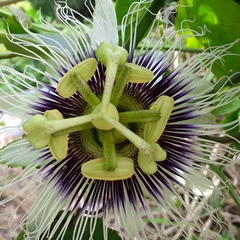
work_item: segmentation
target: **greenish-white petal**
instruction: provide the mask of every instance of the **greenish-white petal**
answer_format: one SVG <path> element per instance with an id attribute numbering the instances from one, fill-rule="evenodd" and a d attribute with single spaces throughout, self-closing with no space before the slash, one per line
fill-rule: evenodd
<path id="1" fill-rule="evenodd" d="M 118 45 L 118 39 L 117 22 L 115 10 L 114 5 L 112 0 L 96 0 L 95 10 L 93 16 L 93 32 L 96 39 L 98 45 L 102 42 L 107 42 L 111 43 L 114 47 Z"/>
<path id="2" fill-rule="evenodd" d="M 35 161 L 43 154 L 41 152 L 37 151 L 33 151 L 32 146 L 31 148 L 26 138 L 22 138 L 24 139 L 17 140 L 9 144 L 0 150 L 0 163 L 7 166 L 14 167 L 22 167 L 24 168 L 31 165 L 32 166 L 38 167 L 44 164 L 40 162 Z M 51 160 L 50 158 L 48 162 Z M 46 161 L 45 164 L 47 164 Z"/>

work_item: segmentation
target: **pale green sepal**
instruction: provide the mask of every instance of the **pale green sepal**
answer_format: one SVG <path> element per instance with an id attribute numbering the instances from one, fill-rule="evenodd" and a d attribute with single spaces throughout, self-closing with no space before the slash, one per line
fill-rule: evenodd
<path id="1" fill-rule="evenodd" d="M 63 76 L 59 82 L 57 87 L 56 90 L 62 97 L 66 98 L 70 97 L 75 93 L 77 92 L 77 86 L 72 82 L 71 77 L 72 74 L 76 74 L 80 76 L 83 80 L 87 82 L 94 74 L 97 68 L 97 63 L 96 59 L 92 58 L 87 58 L 89 59 L 84 60 L 71 69 Z"/>
<path id="2" fill-rule="evenodd" d="M 116 14 L 115 8 L 114 4 L 112 0 L 96 0 L 95 3 L 95 9 L 93 15 L 93 23 L 92 30 L 93 36 L 91 44 L 94 49 L 95 49 L 95 43 L 100 44 L 101 42 L 105 42 L 107 41 L 111 43 L 114 46 L 118 45 L 118 30 Z"/>
<path id="3" fill-rule="evenodd" d="M 211 124 L 211 125 L 215 123 L 216 122 L 216 118 L 215 117 L 212 113 L 208 112 L 210 113 L 203 113 L 202 115 L 195 118 L 190 119 L 185 121 L 184 123 L 187 124 Z M 201 111 L 200 112 L 201 114 Z"/>
<path id="4" fill-rule="evenodd" d="M 23 138 L 10 143 L 1 149 L 0 150 L 0 165 L 6 165 L 13 168 L 20 167 L 25 168 L 29 166 L 30 165 L 36 167 L 40 167 L 46 164 L 50 161 L 52 161 L 51 157 L 48 161 L 41 162 L 43 161 L 35 161 L 35 160 L 40 158 L 42 154 L 40 151 L 31 151 L 33 150 L 27 147 L 29 147 L 29 143 L 26 136 L 23 137 Z"/>
<path id="5" fill-rule="evenodd" d="M 117 161 L 116 168 L 114 171 L 108 171 L 105 166 L 105 163 L 104 158 L 100 158 L 92 160 L 87 162 L 82 165 L 81 170 L 82 173 L 86 178 L 100 180 L 113 181 L 118 180 L 122 180 L 130 178 L 134 173 L 134 166 L 133 162 L 134 161 L 129 158 L 123 157 L 117 157 Z"/>
<path id="6" fill-rule="evenodd" d="M 150 108 L 150 110 L 154 110 L 155 111 L 160 112 L 160 119 L 156 121 L 148 122 L 145 124 L 144 133 L 144 140 L 145 140 L 150 143 L 155 143 L 161 136 L 165 128 L 171 113 L 173 109 L 174 103 L 174 101 L 172 97 L 164 96 L 162 96 L 158 98 Z"/>
<path id="7" fill-rule="evenodd" d="M 68 134 L 62 134 L 64 135 L 54 136 L 52 134 L 49 144 L 49 148 L 51 152 L 51 153 L 56 160 L 64 160 L 62 159 L 66 158 L 68 149 Z M 58 120 L 63 119 L 62 113 L 57 110 L 46 110 L 44 114 L 47 118 L 49 120 Z"/>
<path id="8" fill-rule="evenodd" d="M 99 119 L 94 119 L 93 118 L 92 123 L 97 129 L 104 130 L 110 130 L 114 128 L 114 126 L 106 121 L 106 120 L 102 118 L 97 118 Z M 107 111 L 108 112 L 104 113 L 110 116 L 117 121 L 119 121 L 119 116 L 118 112 L 116 108 L 113 104 L 109 103 L 107 106 Z M 92 113 L 99 113 L 101 111 L 102 107 L 102 103 L 101 103 L 95 107 Z"/>
<path id="9" fill-rule="evenodd" d="M 186 89 L 193 89 L 192 91 L 188 93 L 188 96 L 195 96 L 204 93 L 209 92 L 213 90 L 214 86 L 211 82 L 206 80 L 207 79 L 197 78 L 199 77 L 195 78 L 187 85 Z"/>
<path id="10" fill-rule="evenodd" d="M 126 49 L 123 48 L 118 46 L 114 47 L 109 43 L 107 42 L 102 42 L 96 52 L 96 55 L 99 60 L 103 65 L 107 67 L 108 63 L 113 60 L 111 59 L 115 56 L 119 58 L 119 66 L 123 66 L 126 62 L 128 57 L 128 53 Z"/>
<path id="11" fill-rule="evenodd" d="M 154 73 L 150 70 L 146 68 L 133 63 L 127 63 L 124 65 L 130 68 L 131 68 L 131 74 L 128 81 L 130 82 L 137 83 L 143 83 L 148 82 L 152 80 L 154 76 Z"/>
<path id="12" fill-rule="evenodd" d="M 157 172 L 157 164 L 152 157 L 152 155 L 150 154 L 145 154 L 141 149 L 138 154 L 138 165 L 142 171 L 143 173 L 151 175 L 152 174 L 153 174 Z"/>

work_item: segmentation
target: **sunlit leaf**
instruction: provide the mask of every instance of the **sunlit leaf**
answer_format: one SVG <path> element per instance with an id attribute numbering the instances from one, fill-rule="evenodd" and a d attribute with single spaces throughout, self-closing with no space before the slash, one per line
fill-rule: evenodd
<path id="1" fill-rule="evenodd" d="M 233 1 L 219 0 L 218 1 L 212 0 L 181 0 L 180 3 L 186 5 L 185 12 L 185 19 L 191 20 L 189 22 L 190 27 L 195 31 L 201 32 L 201 28 L 207 27 L 207 30 L 204 36 L 198 37 L 199 40 L 206 48 L 210 46 L 222 46 L 233 42 L 240 38 L 240 20 L 239 15 L 240 11 L 240 7 L 237 3 Z M 219 78 L 224 75 L 231 71 L 235 71 L 240 69 L 240 56 L 223 56 L 223 62 L 217 61 L 213 66 L 213 71 L 215 75 Z M 240 54 L 240 42 L 238 42 L 228 51 L 234 54 Z"/>
<path id="2" fill-rule="evenodd" d="M 236 111 L 235 111 L 227 115 L 221 122 L 223 124 L 233 122 L 237 120 L 238 118 L 239 120 L 239 115 L 240 111 L 238 110 Z M 237 125 L 236 124 L 234 128 L 233 129 L 231 124 L 231 126 L 225 127 L 224 128 L 227 132 L 227 133 L 232 135 L 238 132 L 239 132 L 239 126 Z"/>
<path id="3" fill-rule="evenodd" d="M 132 3 L 136 2 L 136 0 L 117 0 L 116 3 L 115 7 L 116 11 L 117 19 L 118 24 L 120 25 L 123 18 L 127 13 Z"/>
<path id="4" fill-rule="evenodd" d="M 7 49 L 13 52 L 23 54 L 27 56 L 32 56 L 36 54 L 44 58 L 46 54 L 34 47 L 35 43 L 37 46 L 37 44 L 41 46 L 46 52 L 46 53 L 50 53 L 49 52 L 48 46 L 56 47 L 56 51 L 60 54 L 62 54 L 62 50 L 61 49 L 57 50 L 59 48 L 59 45 L 64 46 L 64 48 L 70 50 L 68 51 L 72 52 L 72 50 L 67 42 L 60 34 L 54 33 L 45 33 L 38 37 L 47 45 L 45 47 L 44 44 L 37 42 L 37 40 L 28 34 L 14 34 L 14 44 L 13 42 L 9 40 L 10 38 L 11 40 L 12 36 L 3 34 L 0 34 L 0 43 L 3 43 Z M 26 48 L 23 48 L 19 45 L 16 43 L 23 41 L 31 43 L 31 44 L 23 46 Z"/>
<path id="5" fill-rule="evenodd" d="M 18 22 L 26 28 L 28 29 L 31 28 L 32 22 L 30 18 L 25 12 L 20 9 L 10 6 L 8 8 L 12 13 L 15 17 L 16 21 Z"/>
<path id="6" fill-rule="evenodd" d="M 221 115 L 228 114 L 239 109 L 240 109 L 240 99 L 235 98 L 237 99 L 223 106 L 218 108 L 211 112 L 216 116 Z"/>
<path id="7" fill-rule="evenodd" d="M 187 35 L 190 36 L 185 39 L 185 43 L 186 47 L 190 48 L 199 49 L 204 49 L 204 47 L 201 43 L 193 34 L 193 33 L 190 28 L 188 21 L 184 21 L 186 20 L 186 13 L 185 6 L 179 5 L 178 7 L 177 14 L 175 20 L 175 26 L 176 30 L 182 30 L 178 32 L 187 36 Z"/>

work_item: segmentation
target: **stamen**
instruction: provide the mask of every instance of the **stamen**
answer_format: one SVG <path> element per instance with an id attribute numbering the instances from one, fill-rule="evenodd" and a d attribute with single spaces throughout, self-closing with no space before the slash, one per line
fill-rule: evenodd
<path id="1" fill-rule="evenodd" d="M 161 118 L 159 120 L 151 122 L 147 122 L 145 125 L 144 132 L 144 138 L 147 142 L 151 143 L 155 143 L 161 136 L 165 128 L 171 113 L 173 109 L 174 103 L 174 101 L 172 97 L 164 96 L 162 96 L 158 98 L 150 108 L 150 110 L 153 110 L 158 112 L 161 114 Z"/>
<path id="2" fill-rule="evenodd" d="M 44 116 L 36 115 L 22 125 L 24 130 L 29 132 L 28 138 L 33 147 L 39 149 L 48 145 L 51 152 L 55 159 L 60 160 L 64 159 L 67 155 L 68 145 L 68 133 L 76 132 L 95 127 L 97 131 L 99 140 L 102 144 L 102 152 L 99 156 L 104 157 L 92 160 L 82 165 L 82 174 L 88 178 L 104 180 L 120 180 L 130 178 L 134 173 L 134 169 L 133 160 L 125 157 L 118 157 L 115 144 L 122 143 L 128 139 L 139 150 L 138 157 L 138 164 L 141 170 L 147 174 L 154 174 L 158 167 L 156 162 L 165 160 L 167 156 L 166 152 L 156 142 L 160 137 L 165 128 L 173 108 L 174 103 L 173 98 L 166 96 L 162 96 L 153 104 L 149 110 L 142 110 L 140 106 L 136 111 L 124 112 L 118 113 L 117 106 L 124 92 L 127 82 L 144 83 L 152 80 L 154 76 L 153 72 L 145 68 L 132 63 L 127 63 L 128 52 L 122 47 L 113 47 L 108 43 L 102 43 L 96 52 L 96 55 L 100 62 L 106 67 L 105 77 L 105 83 L 101 103 L 98 98 L 92 91 L 87 82 L 92 77 L 96 70 L 97 66 L 97 61 L 92 58 L 86 59 L 66 73 L 59 83 L 57 89 L 60 95 L 64 97 L 70 97 L 77 91 L 81 94 L 86 101 L 93 109 L 92 113 L 82 116 L 64 119 L 61 113 L 57 110 L 49 110 L 44 113 Z M 145 122 L 143 137 L 142 138 L 129 129 L 130 123 L 135 123 L 138 122 Z"/>
<path id="3" fill-rule="evenodd" d="M 131 76 L 130 74 L 129 82 L 138 83 L 143 83 L 148 82 L 152 80 L 154 76 L 154 73 L 150 70 L 146 68 L 133 63 L 127 63 L 124 65 L 130 68 L 131 68 Z"/>
<path id="4" fill-rule="evenodd" d="M 99 100 L 95 94 L 94 94 L 89 86 L 80 76 L 75 73 L 73 73 L 70 77 L 70 78 L 72 81 L 73 85 L 75 85 L 77 89 L 77 91 L 81 94 L 84 99 L 90 106 L 94 108 L 94 107 L 98 105 L 100 101 Z"/>
<path id="5" fill-rule="evenodd" d="M 116 77 L 115 84 L 113 88 L 111 97 L 110 101 L 113 105 L 117 107 L 119 101 L 124 91 L 126 85 L 130 77 L 131 73 L 131 68 L 125 66 L 120 70 L 119 70 Z"/>
<path id="6" fill-rule="evenodd" d="M 81 62 L 77 65 L 68 71 L 62 78 L 59 82 L 57 87 L 56 90 L 59 94 L 60 95 L 65 98 L 71 97 L 74 93 L 76 93 L 78 89 L 76 85 L 77 84 L 73 84 L 71 77 L 73 74 L 79 75 L 81 79 L 82 79 L 86 82 L 93 76 L 97 68 L 97 63 L 96 59 L 92 58 L 89 58 Z"/>
<path id="7" fill-rule="evenodd" d="M 119 113 L 119 120 L 121 123 L 126 122 L 124 123 L 137 122 L 145 122 L 156 121 L 160 119 L 160 113 L 153 110 L 139 110 L 137 111 L 123 112 Z"/>
<path id="8" fill-rule="evenodd" d="M 157 170 L 157 164 L 156 162 L 164 161 L 167 157 L 166 151 L 165 151 L 156 143 L 155 143 L 151 145 L 152 149 L 151 153 L 144 151 L 140 150 L 138 156 L 138 164 L 140 168 L 144 173 L 149 174 L 154 174 Z"/>
<path id="9" fill-rule="evenodd" d="M 87 162 L 82 165 L 81 168 L 81 172 L 86 178 L 100 180 L 112 181 L 119 180 L 127 179 L 131 177 L 134 173 L 134 167 L 133 160 L 129 158 L 123 157 L 117 157 L 117 161 L 116 168 L 114 171 L 108 171 L 105 166 L 105 160 L 102 158 L 95 159 Z"/>
<path id="10" fill-rule="evenodd" d="M 114 140 L 114 131 L 112 130 L 108 130 L 110 131 L 102 131 L 102 135 L 103 153 L 105 165 L 105 168 L 109 171 L 114 171 L 116 168 L 117 163 L 116 158 L 116 152 Z"/>
<path id="11" fill-rule="evenodd" d="M 59 119 L 61 117 L 55 117 L 58 118 L 57 120 L 49 120 L 46 116 L 51 116 L 50 118 L 53 118 L 52 113 L 50 115 L 48 110 L 45 116 L 40 115 L 36 115 L 31 118 L 24 123 L 23 124 L 23 130 L 29 132 L 28 136 L 28 140 L 31 145 L 36 149 L 40 149 L 48 145 L 54 133 L 58 133 L 59 136 L 59 132 L 68 129 L 70 129 L 72 132 L 72 128 L 83 124 L 90 123 L 93 119 L 97 119 L 101 117 L 103 115 L 100 113 L 93 113 L 88 115 L 65 119 Z M 62 134 L 64 135 L 67 134 L 66 131 Z M 54 110 L 52 111 L 57 111 L 58 110 Z M 54 112 L 53 116 L 54 114 L 57 112 Z"/>
<path id="12" fill-rule="evenodd" d="M 50 151 L 53 156 L 56 160 L 62 160 L 67 156 L 68 146 L 68 134 L 65 134 L 57 136 L 52 135 L 48 146 L 49 146 Z M 44 113 L 44 115 L 50 120 L 56 120 L 63 119 L 63 117 L 61 113 L 57 110 L 49 110 Z"/>
<path id="13" fill-rule="evenodd" d="M 112 118 L 108 115 L 107 114 L 103 114 L 103 118 L 113 126 L 118 131 L 122 134 L 139 149 L 139 167 L 140 167 L 142 171 L 149 172 L 148 174 L 152 174 L 156 172 L 157 171 L 157 167 L 156 163 L 153 162 L 158 161 L 162 161 L 166 159 L 167 155 L 165 151 L 157 144 L 156 143 L 150 144 L 140 137 L 123 125 Z M 149 170 L 146 170 L 147 163 L 149 163 Z"/>

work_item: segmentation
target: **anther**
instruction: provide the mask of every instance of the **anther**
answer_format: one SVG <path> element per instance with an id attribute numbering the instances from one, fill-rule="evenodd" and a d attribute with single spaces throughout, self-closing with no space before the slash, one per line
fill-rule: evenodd
<path id="1" fill-rule="evenodd" d="M 71 69 L 63 76 L 59 82 L 56 90 L 62 97 L 66 98 L 70 97 L 75 93 L 76 93 L 78 89 L 77 85 L 72 82 L 71 76 L 74 74 L 79 75 L 81 79 L 82 79 L 86 82 L 93 76 L 97 68 L 97 63 L 96 59 L 92 58 L 87 58 L 89 59 L 84 60 L 77 65 Z"/>

